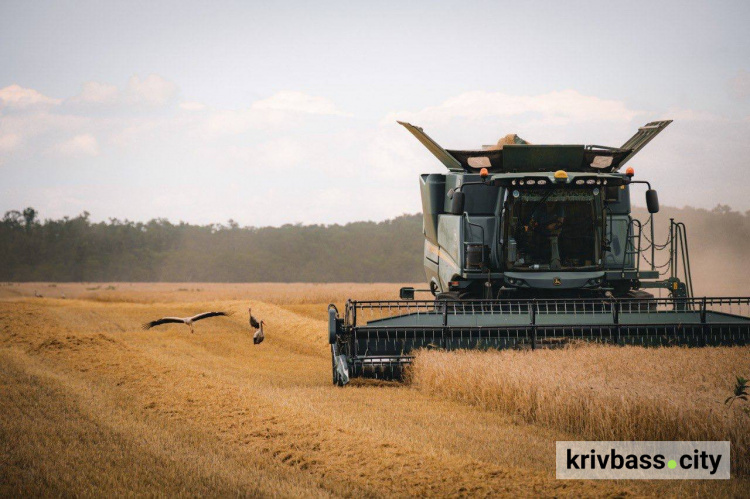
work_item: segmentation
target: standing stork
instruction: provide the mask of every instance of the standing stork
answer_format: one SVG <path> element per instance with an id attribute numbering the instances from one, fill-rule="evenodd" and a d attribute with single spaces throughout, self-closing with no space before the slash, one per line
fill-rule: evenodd
<path id="1" fill-rule="evenodd" d="M 167 323 L 182 323 L 187 325 L 190 327 L 191 333 L 194 333 L 193 324 L 195 322 L 207 318 L 218 316 L 229 316 L 227 312 L 220 311 L 218 312 L 206 312 L 190 317 L 183 318 L 175 317 L 166 317 L 143 324 L 143 329 L 146 330 L 159 325 Z"/>
<path id="2" fill-rule="evenodd" d="M 264 322 L 262 319 L 259 324 L 259 328 L 253 336 L 253 343 L 257 345 L 264 341 L 264 335 L 263 328 Z"/>
<path id="3" fill-rule="evenodd" d="M 249 323 L 252 328 L 256 330 L 258 330 L 260 327 L 259 321 L 253 316 L 251 312 L 251 308 L 248 308 L 249 316 Z"/>
<path id="4" fill-rule="evenodd" d="M 252 315 L 251 308 L 248 308 L 249 318 L 249 323 L 251 327 L 256 330 L 253 336 L 253 341 L 256 345 L 261 343 L 264 339 L 264 335 L 263 328 L 264 322 L 263 320 L 259 321 Z"/>

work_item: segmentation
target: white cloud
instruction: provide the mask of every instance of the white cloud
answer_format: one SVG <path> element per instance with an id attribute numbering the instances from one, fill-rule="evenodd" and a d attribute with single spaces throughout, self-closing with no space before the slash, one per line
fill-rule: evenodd
<path id="1" fill-rule="evenodd" d="M 750 72 L 741 69 L 735 76 L 728 81 L 728 89 L 731 96 L 738 100 L 744 100 L 750 98 Z"/>
<path id="2" fill-rule="evenodd" d="M 690 109 L 678 108 L 670 108 L 665 114 L 665 116 L 677 122 L 697 121 L 708 122 L 723 121 L 725 118 L 718 114 L 710 112 Z"/>
<path id="3" fill-rule="evenodd" d="M 246 165 L 260 169 L 273 170 L 277 172 L 302 165 L 305 158 L 305 146 L 299 141 L 286 137 L 278 137 L 253 146 L 241 147 L 232 147 L 228 149 L 226 157 L 228 163 L 242 166 Z"/>
<path id="4" fill-rule="evenodd" d="M 142 80 L 137 74 L 131 77 L 128 83 L 127 90 L 130 102 L 136 104 L 143 104 L 156 107 L 163 106 L 169 103 L 177 95 L 177 85 L 155 74 L 151 74 Z"/>
<path id="5" fill-rule="evenodd" d="M 248 110 L 222 110 L 211 113 L 201 124 L 200 128 L 202 129 L 201 134 L 203 138 L 211 138 L 222 135 L 231 135 L 243 133 L 254 127 L 257 121 L 253 113 Z"/>
<path id="6" fill-rule="evenodd" d="M 204 111 L 207 107 L 206 105 L 199 102 L 192 102 L 188 101 L 186 102 L 181 102 L 179 106 L 181 109 L 189 111 Z"/>
<path id="7" fill-rule="evenodd" d="M 320 96 L 314 96 L 298 91 L 280 91 L 268 98 L 257 101 L 252 104 L 252 109 L 257 110 L 272 110 L 324 115 L 350 116 L 349 114 L 339 111 L 331 100 Z"/>
<path id="8" fill-rule="evenodd" d="M 176 86 L 157 76 L 121 87 L 88 81 L 78 96 L 64 100 L 66 105 L 39 107 L 31 105 L 4 112 L 0 122 L 0 162 L 28 169 L 41 178 L 37 188 L 58 188 L 57 175 L 46 175 L 57 167 L 71 173 L 69 183 L 80 189 L 75 196 L 39 202 L 39 208 L 54 206 L 57 213 L 76 214 L 84 207 L 99 217 L 113 216 L 145 219 L 155 216 L 204 222 L 222 221 L 229 218 L 256 225 L 279 224 L 290 222 L 327 223 L 366 219 L 378 220 L 420 210 L 417 175 L 446 169 L 407 132 L 393 121 L 399 117 L 423 126 L 439 142 L 448 148 L 478 147 L 510 132 L 536 143 L 578 143 L 619 145 L 644 123 L 655 118 L 676 118 L 676 123 L 638 157 L 634 167 L 658 185 L 664 204 L 712 205 L 718 188 L 727 191 L 726 202 L 743 210 L 748 206 L 740 182 L 722 188 L 719 183 L 748 156 L 747 121 L 742 127 L 720 115 L 688 109 L 672 109 L 665 113 L 642 113 L 619 101 L 603 99 L 569 90 L 529 96 L 490 92 L 467 92 L 425 108 L 391 114 L 379 121 L 329 119 L 340 112 L 331 100 L 298 92 L 281 92 L 240 109 L 216 109 L 195 101 L 179 101 Z M 691 173 L 692 181 L 676 188 L 673 178 L 682 178 L 681 172 L 697 172 L 707 164 L 717 165 L 716 181 Z M 87 188 L 94 166 L 102 183 L 119 181 L 104 195 Z M 158 185 L 166 179 L 178 182 L 179 189 L 143 193 L 143 184 Z M 12 102 L 49 102 L 38 92 L 23 88 L 25 97 Z M 32 187 L 17 182 L 18 200 L 32 194 Z M 94 164 L 81 165 L 87 157 L 105 156 Z M 116 105 L 78 105 L 74 102 L 109 103 Z M 128 171 L 127 179 L 113 173 L 118 171 Z M 184 192 L 194 193 L 186 205 Z M 103 154 L 115 146 L 118 154 Z"/>
<path id="9" fill-rule="evenodd" d="M 99 152 L 98 142 L 94 136 L 90 134 L 81 134 L 59 144 L 56 149 L 62 154 L 66 156 L 76 157 L 89 156 L 97 156 Z"/>
<path id="10" fill-rule="evenodd" d="M 121 123 L 119 127 L 110 134 L 110 141 L 115 145 L 124 148 L 137 146 L 147 139 L 152 139 L 157 136 L 158 122 L 151 120 L 131 120 L 126 122 Z"/>
<path id="11" fill-rule="evenodd" d="M 18 147 L 21 141 L 21 137 L 17 134 L 2 134 L 0 137 L 0 153 L 7 153 L 11 152 Z"/>
<path id="12" fill-rule="evenodd" d="M 401 127 L 394 124 L 391 126 L 381 127 L 372 134 L 366 137 L 360 137 L 357 142 L 362 144 L 361 161 L 370 176 L 376 178 L 390 181 L 393 185 L 412 185 L 420 173 L 438 172 L 443 173 L 445 168 L 407 132 Z"/>
<path id="13" fill-rule="evenodd" d="M 116 86 L 94 81 L 90 81 L 83 84 L 81 93 L 70 99 L 73 102 L 78 102 L 88 104 L 110 104 L 116 102 L 120 93 Z"/>
<path id="14" fill-rule="evenodd" d="M 0 107 L 24 108 L 40 106 L 47 106 L 60 104 L 61 100 L 48 97 L 33 89 L 22 87 L 16 84 L 14 84 L 0 89 Z"/>
<path id="15" fill-rule="evenodd" d="M 249 108 L 239 109 L 209 110 L 196 130 L 201 139 L 213 140 L 220 136 L 239 135 L 255 130 L 263 130 L 272 129 L 281 131 L 296 128 L 314 116 L 351 116 L 338 110 L 333 102 L 323 97 L 309 95 L 302 92 L 292 91 L 281 91 L 268 98 L 253 102 Z M 197 103 L 182 103 L 190 106 L 180 105 L 184 109 L 194 110 L 205 109 L 192 105 Z"/>
<path id="16" fill-rule="evenodd" d="M 548 125 L 567 125 L 573 123 L 604 121 L 609 122 L 629 122 L 642 113 L 628 108 L 624 102 L 585 95 L 573 90 L 564 90 L 534 96 L 512 95 L 500 92 L 472 91 L 448 99 L 439 105 L 428 107 L 416 112 L 403 111 L 388 114 L 382 122 L 390 124 L 397 120 L 413 121 L 417 123 L 444 124 L 453 119 L 463 119 L 473 121 L 495 117 L 514 117 L 520 122 L 529 122 Z"/>

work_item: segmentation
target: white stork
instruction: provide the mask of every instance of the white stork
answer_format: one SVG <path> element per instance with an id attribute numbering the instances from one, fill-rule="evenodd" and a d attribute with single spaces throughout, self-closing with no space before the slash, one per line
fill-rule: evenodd
<path id="1" fill-rule="evenodd" d="M 166 317 L 143 324 L 143 329 L 146 330 L 159 325 L 167 323 L 182 323 L 187 325 L 190 327 L 191 333 L 194 333 L 193 324 L 195 322 L 207 318 L 218 316 L 229 316 L 227 312 L 220 311 L 218 312 L 206 312 L 190 317 L 183 318 L 175 317 Z"/>
<path id="2" fill-rule="evenodd" d="M 259 324 L 259 328 L 258 329 L 253 336 L 253 343 L 257 345 L 264 341 L 264 335 L 263 328 L 264 322 L 262 319 Z"/>
<path id="3" fill-rule="evenodd" d="M 256 330 L 258 330 L 260 327 L 259 321 L 253 316 L 251 312 L 251 308 L 248 308 L 249 316 L 249 323 L 252 328 Z"/>

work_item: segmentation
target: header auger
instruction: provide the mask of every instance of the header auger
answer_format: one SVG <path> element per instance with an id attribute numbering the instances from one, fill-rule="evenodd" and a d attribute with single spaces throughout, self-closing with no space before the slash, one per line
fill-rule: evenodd
<path id="1" fill-rule="evenodd" d="M 423 174 L 420 179 L 423 214 L 424 268 L 433 300 L 414 300 L 416 289 L 402 287 L 399 301 L 348 301 L 342 317 L 334 305 L 329 307 L 329 336 L 332 352 L 334 384 L 345 385 L 352 376 L 398 379 L 418 348 L 463 349 L 550 348 L 574 340 L 626 345 L 742 345 L 750 343 L 750 298 L 695 298 L 693 294 L 685 225 L 670 220 L 668 241 L 660 246 L 654 239 L 654 214 L 659 211 L 658 195 L 647 181 L 635 181 L 632 168 L 621 170 L 628 161 L 672 121 L 649 122 L 620 148 L 577 145 L 532 145 L 515 136 L 508 143 L 479 150 L 445 150 L 418 127 L 400 122 L 450 171 L 445 174 Z M 631 216 L 630 193 L 637 184 L 645 184 L 649 219 L 643 223 Z M 664 288 L 669 297 L 656 299 L 647 289 Z M 662 268 L 656 266 L 657 252 L 669 253 Z"/>

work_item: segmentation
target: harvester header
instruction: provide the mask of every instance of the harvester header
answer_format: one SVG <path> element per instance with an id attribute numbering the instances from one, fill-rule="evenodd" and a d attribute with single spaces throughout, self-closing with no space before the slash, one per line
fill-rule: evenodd
<path id="1" fill-rule="evenodd" d="M 750 297 L 694 297 L 685 224 L 670 220 L 666 243 L 656 243 L 654 214 L 659 211 L 658 195 L 647 180 L 634 180 L 632 168 L 623 166 L 672 121 L 648 122 L 620 147 L 589 145 L 535 145 L 509 134 L 499 144 L 475 150 L 445 150 L 419 127 L 400 121 L 447 169 L 448 173 L 420 175 L 423 214 L 424 268 L 429 290 L 402 288 L 399 301 L 349 301 L 341 314 L 332 304 L 329 308 L 329 340 L 331 345 L 334 383 L 341 385 L 358 376 L 398 379 L 418 348 L 463 349 L 543 348 L 560 346 L 572 340 L 627 345 L 730 345 L 750 343 Z M 631 190 L 643 184 L 649 215 L 645 222 L 631 217 Z M 414 300 L 415 292 L 431 292 L 432 300 Z M 655 289 L 667 295 L 658 298 L 648 291 Z M 657 266 L 657 251 L 666 263 Z"/>

